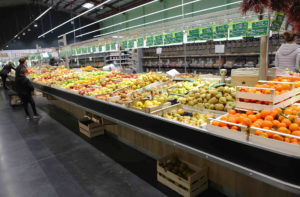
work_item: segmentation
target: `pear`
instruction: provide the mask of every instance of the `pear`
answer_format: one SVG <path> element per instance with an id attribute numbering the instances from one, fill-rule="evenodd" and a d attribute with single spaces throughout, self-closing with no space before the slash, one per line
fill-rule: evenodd
<path id="1" fill-rule="evenodd" d="M 214 104 L 210 104 L 209 107 L 210 110 L 214 110 L 215 109 L 215 105 Z"/>
<path id="2" fill-rule="evenodd" d="M 214 97 L 210 99 L 209 102 L 210 104 L 214 104 L 218 103 L 218 99 L 215 97 Z"/>
<path id="3" fill-rule="evenodd" d="M 226 104 L 227 101 L 225 97 L 222 97 L 219 99 L 219 103 L 224 104 Z"/>
<path id="4" fill-rule="evenodd" d="M 216 96 L 216 98 L 220 99 L 223 95 L 222 94 L 220 91 Z"/>
<path id="5" fill-rule="evenodd" d="M 216 104 L 215 107 L 216 110 L 220 111 L 224 111 L 224 105 L 222 104 Z"/>
<path id="6" fill-rule="evenodd" d="M 224 92 L 224 87 L 220 86 L 222 87 L 218 87 L 218 91 L 220 92 Z"/>
<path id="7" fill-rule="evenodd" d="M 207 110 L 208 109 L 210 105 L 209 103 L 205 103 L 204 106 Z"/>

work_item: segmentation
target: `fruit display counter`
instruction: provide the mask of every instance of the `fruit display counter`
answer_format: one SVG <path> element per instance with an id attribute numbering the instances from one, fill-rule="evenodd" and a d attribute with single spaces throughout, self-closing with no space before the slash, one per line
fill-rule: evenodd
<path id="1" fill-rule="evenodd" d="M 217 84 L 217 82 L 209 82 L 202 78 L 191 76 L 192 80 L 183 80 L 173 79 L 164 74 L 154 73 L 135 74 L 129 75 L 121 73 L 110 73 L 99 71 L 88 72 L 83 70 L 77 71 L 60 68 L 55 71 L 44 72 L 33 79 L 34 86 L 39 90 L 58 99 L 87 111 L 151 137 L 226 167 L 284 190 L 300 193 L 300 176 L 298 172 L 300 164 L 299 127 L 299 107 L 292 105 L 284 110 L 277 108 L 273 110 L 254 111 L 244 111 L 234 110 L 237 93 L 234 87 L 229 84 Z M 146 111 L 144 110 L 156 106 L 155 110 Z M 277 142 L 289 144 L 288 148 Z M 245 136 L 240 138 L 235 136 Z"/>

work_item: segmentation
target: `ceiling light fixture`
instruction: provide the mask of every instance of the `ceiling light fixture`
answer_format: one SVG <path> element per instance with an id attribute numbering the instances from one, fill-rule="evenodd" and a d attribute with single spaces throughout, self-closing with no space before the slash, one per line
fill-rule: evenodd
<path id="1" fill-rule="evenodd" d="M 93 22 L 89 24 L 78 28 L 68 32 L 60 35 L 60 36 L 57 37 L 60 38 L 64 35 L 68 35 L 69 34 L 85 28 L 95 24 L 97 24 L 102 21 L 106 20 L 119 15 L 123 14 L 132 10 L 134 10 L 147 5 L 154 3 L 159 1 L 160 0 L 156 0 L 149 2 L 139 6 L 126 10 L 116 14 L 110 16 L 103 19 L 101 19 L 97 21 Z"/>
<path id="2" fill-rule="evenodd" d="M 106 1 L 98 5 L 93 7 L 94 8 L 89 9 L 86 11 L 68 20 L 53 28 L 42 34 L 37 37 L 40 38 L 55 30 L 64 25 L 77 18 L 90 12 L 99 7 L 100 7 L 109 2 L 113 0 L 106 0 Z"/>
<path id="3" fill-rule="evenodd" d="M 26 34 L 24 31 L 22 35 L 25 36 Z"/>
<path id="4" fill-rule="evenodd" d="M 36 24 L 34 24 L 34 27 L 38 27 L 38 25 Z"/>
<path id="5" fill-rule="evenodd" d="M 46 10 L 39 16 L 33 21 L 36 21 L 40 19 L 40 18 L 53 8 L 53 6 L 50 7 Z"/>
<path id="6" fill-rule="evenodd" d="M 29 28 L 28 31 L 29 32 L 32 30 Z"/>
<path id="7" fill-rule="evenodd" d="M 89 9 L 95 6 L 93 5 L 95 4 L 90 3 L 86 3 L 81 6 L 88 9 Z"/>

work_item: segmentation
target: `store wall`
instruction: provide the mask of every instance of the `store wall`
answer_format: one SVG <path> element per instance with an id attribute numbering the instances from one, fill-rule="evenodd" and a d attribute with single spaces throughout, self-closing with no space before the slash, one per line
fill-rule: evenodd
<path id="1" fill-rule="evenodd" d="M 136 9 L 101 22 L 100 24 L 100 28 L 104 28 L 115 24 L 129 20 L 165 9 L 178 5 L 194 1 L 195 0 L 164 0 L 161 2 L 159 1 L 140 8 Z M 154 21 L 168 18 L 177 16 L 182 14 L 182 6 L 159 13 L 139 19 L 132 21 L 119 25 L 105 29 L 100 32 L 102 34 L 120 30 L 126 28 L 148 23 Z M 202 0 L 197 2 L 184 6 L 184 12 L 185 14 L 200 10 L 204 10 L 209 8 L 239 1 L 240 0 Z M 235 4 L 229 6 L 213 9 L 199 13 L 188 15 L 184 17 L 191 17 L 229 9 L 235 8 L 239 6 L 239 4 Z M 152 25 L 162 23 L 162 24 L 168 22 L 180 19 L 183 17 L 179 17 L 177 18 L 171 19 L 151 24 Z"/>

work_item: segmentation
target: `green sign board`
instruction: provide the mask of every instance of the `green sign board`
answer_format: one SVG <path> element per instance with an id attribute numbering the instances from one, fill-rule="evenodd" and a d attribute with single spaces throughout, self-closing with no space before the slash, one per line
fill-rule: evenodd
<path id="1" fill-rule="evenodd" d="M 178 32 L 174 32 L 173 34 L 174 40 L 173 38 L 173 43 L 176 44 L 183 43 L 184 41 L 184 32 L 182 31 Z"/>
<path id="2" fill-rule="evenodd" d="M 157 46 L 162 46 L 164 44 L 163 39 L 163 35 L 158 35 L 154 36 L 154 45 Z"/>
<path id="3" fill-rule="evenodd" d="M 91 53 L 91 47 L 87 47 L 87 52 L 90 53 Z"/>
<path id="4" fill-rule="evenodd" d="M 102 52 L 103 49 L 102 48 L 103 46 L 102 45 L 98 45 L 98 52 Z"/>
<path id="5" fill-rule="evenodd" d="M 107 52 L 111 51 L 111 44 L 110 43 L 106 43 L 105 46 L 105 51 Z"/>
<path id="6" fill-rule="evenodd" d="M 123 50 L 128 48 L 128 41 L 127 40 L 123 40 L 122 42 L 121 40 L 121 47 Z"/>
<path id="7" fill-rule="evenodd" d="M 94 45 L 90 48 L 92 48 L 92 52 L 95 53 L 96 51 L 96 46 Z"/>
<path id="8" fill-rule="evenodd" d="M 133 49 L 134 48 L 135 40 L 136 39 L 130 39 L 132 40 L 128 40 L 128 47 L 129 49 Z"/>
<path id="9" fill-rule="evenodd" d="M 154 36 L 149 36 L 147 37 L 146 38 L 146 46 L 149 47 L 153 46 L 154 44 Z"/>
<path id="10" fill-rule="evenodd" d="M 200 37 L 200 29 L 198 28 L 195 29 L 187 30 L 187 42 L 192 42 L 199 41 Z"/>
<path id="11" fill-rule="evenodd" d="M 138 38 L 137 41 L 137 47 L 140 48 L 144 47 L 144 38 Z"/>
<path id="12" fill-rule="evenodd" d="M 87 54 L 88 50 L 88 48 L 87 47 L 83 47 L 82 49 L 82 53 L 85 54 Z"/>
<path id="13" fill-rule="evenodd" d="M 229 38 L 245 37 L 247 36 L 247 32 L 248 24 L 247 22 L 240 22 L 238 23 L 233 23 L 229 24 Z"/>
<path id="14" fill-rule="evenodd" d="M 271 25 L 270 30 L 275 32 L 279 32 L 283 23 L 285 18 L 285 14 L 276 12 Z"/>
<path id="15" fill-rule="evenodd" d="M 213 38 L 213 29 L 212 27 L 209 27 L 205 28 L 200 28 L 199 32 L 200 34 L 200 40 L 203 41 L 212 40 Z"/>
<path id="16" fill-rule="evenodd" d="M 77 48 L 76 50 L 76 54 L 79 55 L 82 53 L 81 50 L 81 48 Z"/>
<path id="17" fill-rule="evenodd" d="M 164 45 L 168 45 L 173 43 L 173 33 L 166 33 L 168 34 L 164 34 Z"/>
<path id="18" fill-rule="evenodd" d="M 227 39 L 228 37 L 228 24 L 224 24 L 226 25 L 222 25 L 214 26 L 213 29 L 213 39 Z"/>
<path id="19" fill-rule="evenodd" d="M 269 25 L 269 20 L 267 19 L 262 20 L 249 22 L 248 23 L 248 31 L 247 36 L 250 37 L 257 37 L 266 36 L 268 35 Z"/>
<path id="20" fill-rule="evenodd" d="M 112 44 L 111 42 L 110 50 L 112 51 L 116 51 L 117 49 L 116 47 L 116 43 L 114 41 Z"/>

